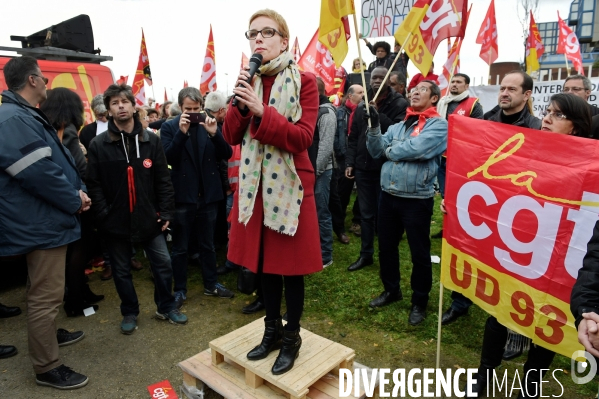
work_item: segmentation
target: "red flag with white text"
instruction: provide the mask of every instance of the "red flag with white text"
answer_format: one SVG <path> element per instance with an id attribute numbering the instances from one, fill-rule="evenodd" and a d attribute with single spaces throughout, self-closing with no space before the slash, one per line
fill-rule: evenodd
<path id="1" fill-rule="evenodd" d="M 244 69 L 244 67 L 249 65 L 249 60 L 247 56 L 242 52 L 241 63 L 241 68 L 239 69 Z"/>
<path id="2" fill-rule="evenodd" d="M 122 76 L 121 74 L 120 78 L 116 82 L 117 85 L 127 84 L 128 78 L 128 76 Z"/>
<path id="3" fill-rule="evenodd" d="M 146 100 L 144 83 L 144 79 L 150 86 L 152 84 L 152 80 L 149 61 L 144 34 L 142 28 L 142 38 L 137 69 L 136 70 L 132 87 L 134 96 L 136 100 L 136 104 L 141 106 L 145 104 Z"/>
<path id="4" fill-rule="evenodd" d="M 417 0 L 394 35 L 396 41 L 401 44 L 407 42 L 404 50 L 412 62 L 420 71 L 424 75 L 428 74 L 438 45 L 448 37 L 459 37 L 463 38 L 467 23 L 467 0 Z"/>
<path id="5" fill-rule="evenodd" d="M 298 38 L 296 37 L 294 44 L 292 48 L 292 51 L 294 59 L 295 62 L 298 63 L 302 55 L 300 49 L 298 41 Z"/>
<path id="6" fill-rule="evenodd" d="M 215 49 L 213 37 L 212 28 L 210 24 L 210 32 L 207 45 L 205 57 L 202 69 L 202 73 L 200 85 L 200 91 L 202 95 L 206 94 L 208 92 L 215 91 L 217 88 L 216 78 L 215 55 Z"/>
<path id="7" fill-rule="evenodd" d="M 492 0 L 484 20 L 479 31 L 476 43 L 481 44 L 480 57 L 490 66 L 498 57 L 498 50 L 497 27 L 495 15 L 494 0 Z"/>
<path id="8" fill-rule="evenodd" d="M 559 37 L 556 53 L 561 54 L 565 54 L 567 59 L 573 63 L 574 68 L 579 74 L 584 75 L 584 69 L 582 64 L 582 60 L 579 41 L 576 35 L 561 18 L 558 11 Z"/>
<path id="9" fill-rule="evenodd" d="M 461 48 L 462 40 L 459 38 L 454 41 L 454 42 L 447 60 L 443 67 L 443 71 L 439 78 L 439 86 L 441 90 L 441 96 L 449 95 L 448 94 L 450 80 L 452 76 L 459 72 L 459 55 Z"/>
<path id="10" fill-rule="evenodd" d="M 310 72 L 322 78 L 325 84 L 327 94 L 331 95 L 336 93 L 335 88 L 335 79 L 337 72 L 335 65 L 330 52 L 328 50 L 318 39 L 319 30 L 317 30 L 304 52 L 298 63 L 299 68 L 304 71 Z"/>

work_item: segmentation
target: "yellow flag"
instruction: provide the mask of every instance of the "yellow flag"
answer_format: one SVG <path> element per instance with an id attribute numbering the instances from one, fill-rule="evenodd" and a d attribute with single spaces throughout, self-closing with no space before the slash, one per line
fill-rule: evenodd
<path id="1" fill-rule="evenodd" d="M 347 41 L 350 36 L 349 25 L 346 16 L 355 13 L 353 0 L 321 0 L 321 8 L 319 32 L 319 40 L 330 52 L 334 60 L 337 67 L 339 67 L 347 55 L 348 49 Z"/>

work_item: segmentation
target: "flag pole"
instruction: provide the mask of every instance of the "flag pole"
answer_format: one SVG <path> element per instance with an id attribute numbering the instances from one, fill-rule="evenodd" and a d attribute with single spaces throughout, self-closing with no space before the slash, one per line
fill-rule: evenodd
<path id="1" fill-rule="evenodd" d="M 438 311 L 438 319 L 437 344 L 436 365 L 436 369 L 440 369 L 440 363 L 441 341 L 442 320 L 443 304 L 443 296 L 444 288 L 442 282 L 440 282 L 439 302 Z"/>
<path id="2" fill-rule="evenodd" d="M 394 67 L 401 54 L 401 49 L 397 54 L 393 62 L 389 68 L 386 75 L 385 75 L 384 79 L 376 93 L 372 101 L 375 102 L 379 95 L 383 87 Z M 410 38 L 413 32 L 409 32 L 401 48 L 402 49 L 404 48 Z"/>
<path id="3" fill-rule="evenodd" d="M 568 76 L 570 75 L 571 71 L 569 66 L 567 56 L 565 52 L 564 55 Z"/>
<path id="4" fill-rule="evenodd" d="M 369 103 L 368 96 L 366 88 L 367 87 L 365 79 L 364 70 L 362 62 L 362 56 L 359 39 L 358 30 L 357 20 L 355 12 L 351 15 L 353 15 L 354 26 L 356 42 L 357 42 L 358 53 L 360 62 L 360 70 L 362 82 L 364 90 L 364 97 L 366 106 L 365 110 L 368 116 L 369 114 L 369 107 L 367 106 Z M 368 119 L 368 123 L 369 129 L 371 126 L 371 122 L 369 117 Z M 354 8 L 355 11 L 355 5 Z"/>

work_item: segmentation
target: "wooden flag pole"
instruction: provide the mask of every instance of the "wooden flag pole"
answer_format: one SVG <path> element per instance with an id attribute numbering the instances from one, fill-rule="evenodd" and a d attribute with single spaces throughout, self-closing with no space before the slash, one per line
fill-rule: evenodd
<path id="1" fill-rule="evenodd" d="M 355 35 L 356 40 L 357 44 L 359 58 L 360 64 L 360 70 L 363 88 L 364 88 L 364 96 L 365 104 L 368 105 L 369 104 L 367 91 L 366 88 L 367 87 L 365 79 L 364 70 L 362 62 L 362 55 L 360 46 L 357 21 L 356 15 L 354 12 L 353 16 Z M 369 115 L 369 107 L 367 106 L 365 108 L 367 115 Z M 369 129 L 371 126 L 371 122 L 369 117 L 368 119 L 368 123 Z M 354 9 L 355 11 L 355 6 Z"/>
<path id="2" fill-rule="evenodd" d="M 570 76 L 571 71 L 569 66 L 567 56 L 565 52 L 564 55 L 566 64 L 567 72 L 568 76 Z"/>
<path id="3" fill-rule="evenodd" d="M 386 75 L 385 75 L 384 79 L 376 93 L 372 101 L 375 102 L 379 95 L 383 87 L 394 67 L 401 54 L 401 50 L 397 53 L 397 54 L 393 62 L 388 70 Z M 400 49 L 405 49 L 404 48 L 410 38 L 413 32 L 409 32 L 409 33 Z"/>
<path id="4" fill-rule="evenodd" d="M 443 296 L 444 288 L 442 283 L 440 283 L 439 301 L 438 314 L 438 323 L 437 340 L 436 369 L 440 369 L 440 364 L 441 342 L 442 319 L 443 307 Z"/>

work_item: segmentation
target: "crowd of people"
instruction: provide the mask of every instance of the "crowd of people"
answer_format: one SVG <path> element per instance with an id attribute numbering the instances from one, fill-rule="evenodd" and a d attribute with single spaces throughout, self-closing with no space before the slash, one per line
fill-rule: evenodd
<path id="1" fill-rule="evenodd" d="M 385 41 L 368 46 L 377 59 L 369 66 L 370 80 L 368 89 L 356 84 L 349 86 L 338 108 L 330 103 L 322 80 L 298 69 L 289 50 L 289 31 L 283 16 L 271 10 L 261 10 L 252 15 L 246 35 L 252 53 L 262 53 L 263 60 L 256 77 L 241 69 L 234 95 L 237 107 L 219 91 L 203 96 L 195 87 L 181 89 L 176 103 L 166 102 L 158 109 L 136 106 L 130 86 L 113 84 L 90 102 L 95 121 L 82 128 L 83 104 L 77 94 L 65 88 L 46 90 L 46 81 L 35 59 L 25 56 L 8 61 L 4 69 L 8 90 L 3 92 L 0 113 L 0 228 L 11 233 L 0 236 L 0 256 L 25 255 L 29 279 L 27 289 L 29 351 L 38 384 L 66 390 L 86 386 L 88 378 L 61 363 L 57 347 L 82 340 L 84 333 L 56 329 L 55 320 L 62 302 L 68 316 L 78 316 L 104 298 L 90 290 L 83 270 L 96 254 L 104 258 L 103 280 L 113 279 L 121 302 L 121 333 L 131 335 L 138 327 L 139 304 L 131 271 L 143 267 L 135 257 L 135 247 L 143 248 L 150 264 L 155 290 L 156 318 L 175 324 L 187 324 L 187 317 L 179 311 L 187 299 L 188 263 L 194 259 L 200 264 L 205 295 L 231 299 L 235 293 L 218 281 L 220 275 L 246 268 L 255 275 L 256 300 L 240 310 L 248 315 L 265 309 L 263 339 L 246 357 L 256 361 L 281 347 L 271 372 L 276 375 L 290 371 L 301 347 L 300 324 L 304 303 L 304 277 L 334 264 L 333 236 L 345 245 L 352 241 L 346 231 L 346 214 L 353 188 L 357 190 L 350 229 L 361 241 L 359 258 L 346 268 L 352 273 L 374 264 L 374 240 L 378 235 L 382 293 L 368 304 L 375 309 L 403 299 L 398 245 L 405 231 L 412 261 L 409 324 L 415 326 L 424 322 L 433 279 L 430 228 L 437 186 L 443 198 L 445 191 L 448 116 L 453 114 L 556 133 L 598 138 L 598 108 L 589 105 L 590 81 L 582 75 L 568 76 L 561 94 L 553 95 L 541 121 L 529 112 L 534 81 L 521 70 L 510 71 L 502 78 L 496 108 L 486 111 L 469 91 L 470 76 L 459 72 L 451 78 L 448 95 L 442 97 L 432 66 L 427 76 L 417 75 L 406 85 L 408 57 L 402 52 L 388 79 L 387 74 L 401 48 L 397 43 L 393 54 Z M 599 355 L 598 246 L 599 226 L 596 230 L 583 270 L 594 284 L 577 283 L 572 307 L 584 346 L 595 355 Z M 476 391 L 479 395 L 486 386 L 486 373 L 500 365 L 509 331 L 491 316 L 485 327 Z M 533 344 L 523 369 L 540 371 L 527 384 L 538 384 L 555 353 Z M 467 313 L 472 301 L 458 293 L 452 293 L 452 303 L 442 316 L 442 324 L 450 324 Z M 228 219 L 228 257 L 221 267 L 216 263 L 215 232 Z M 20 315 L 19 308 L 0 305 L 0 318 Z M 12 345 L 0 345 L 0 359 L 16 355 L 17 349 Z M 361 60 L 355 60 L 354 72 L 367 68 Z M 378 97 L 366 105 L 363 98 L 366 89 L 370 100 L 379 91 Z M 286 300 L 286 315 L 280 313 L 283 293 Z"/>

